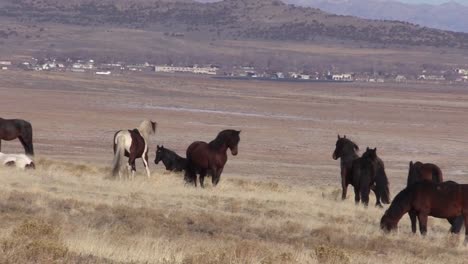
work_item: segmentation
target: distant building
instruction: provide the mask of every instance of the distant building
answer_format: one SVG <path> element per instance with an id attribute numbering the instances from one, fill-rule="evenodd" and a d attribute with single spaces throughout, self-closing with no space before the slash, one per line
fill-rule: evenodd
<path id="1" fill-rule="evenodd" d="M 196 65 L 192 67 L 186 67 L 172 66 L 162 65 L 159 65 L 155 66 L 155 72 L 159 72 L 174 73 L 178 72 L 183 73 L 190 73 L 201 74 L 216 75 L 218 70 L 218 67 L 208 66 L 210 67 L 199 67 Z"/>
<path id="2" fill-rule="evenodd" d="M 99 71 L 94 73 L 97 75 L 110 75 L 111 73 L 111 71 Z"/>
<path id="3" fill-rule="evenodd" d="M 277 72 L 274 74 L 274 78 L 275 77 L 278 79 L 284 79 L 285 77 L 284 73 L 282 72 Z"/>
<path id="4" fill-rule="evenodd" d="M 353 79 L 352 74 L 333 74 L 331 77 L 332 80 L 339 81 L 352 81 Z"/>
<path id="5" fill-rule="evenodd" d="M 5 66 L 11 66 L 12 64 L 12 62 L 10 61 L 0 61 L 0 65 Z"/>
<path id="6" fill-rule="evenodd" d="M 397 75 L 395 79 L 396 82 L 404 82 L 408 79 L 403 75 Z"/>
<path id="7" fill-rule="evenodd" d="M 418 76 L 418 80 L 422 80 L 437 81 L 444 81 L 446 80 L 444 76 L 432 75 L 425 75 L 423 74 Z"/>
<path id="8" fill-rule="evenodd" d="M 456 72 L 461 75 L 468 75 L 468 69 L 457 69 Z"/>
<path id="9" fill-rule="evenodd" d="M 6 66 L 1 66 L 0 70 L 1 69 L 2 70 L 8 70 L 8 67 Z"/>

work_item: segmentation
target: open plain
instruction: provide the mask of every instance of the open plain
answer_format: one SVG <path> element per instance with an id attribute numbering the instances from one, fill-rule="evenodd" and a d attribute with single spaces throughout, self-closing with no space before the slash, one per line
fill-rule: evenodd
<path id="1" fill-rule="evenodd" d="M 409 160 L 437 163 L 442 168 L 445 178 L 468 184 L 468 140 L 466 134 L 468 119 L 468 87 L 459 85 L 419 84 L 299 83 L 216 80 L 199 76 L 145 74 L 102 76 L 88 74 L 0 71 L 0 109 L 2 118 L 20 118 L 32 121 L 38 170 L 25 172 L 1 168 L 0 175 L 0 263 L 306 263 L 463 263 L 468 256 L 468 248 L 463 246 L 460 237 L 448 235 L 449 223 L 431 218 L 427 238 L 411 234 L 408 216 L 402 219 L 398 233 L 384 235 L 378 227 L 384 209 L 354 205 L 351 188 L 346 201 L 340 201 L 339 162 L 331 159 L 337 134 L 345 134 L 361 147 L 377 147 L 378 154 L 385 162 L 393 196 L 405 185 Z M 151 165 L 152 179 L 146 180 L 140 160 L 135 182 L 109 180 L 113 135 L 116 130 L 136 127 L 144 117 L 158 122 L 157 132 L 151 143 L 150 161 L 154 159 L 156 144 L 163 145 L 184 156 L 186 147 L 195 140 L 211 141 L 222 128 L 242 129 L 238 156 L 230 157 L 217 188 L 196 189 L 184 186 L 181 174 L 165 173 L 161 166 Z M 23 151 L 18 141 L 2 142 L 2 153 L 17 153 Z"/>

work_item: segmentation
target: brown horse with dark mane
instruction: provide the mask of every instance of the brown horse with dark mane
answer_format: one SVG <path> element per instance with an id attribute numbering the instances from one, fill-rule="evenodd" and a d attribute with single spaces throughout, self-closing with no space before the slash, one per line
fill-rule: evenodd
<path id="1" fill-rule="evenodd" d="M 340 159 L 342 194 L 342 200 L 346 199 L 347 193 L 347 188 L 349 184 L 353 185 L 355 189 L 355 201 L 359 202 L 363 193 L 368 193 L 364 188 L 367 184 L 362 184 L 363 188 L 361 191 L 360 177 L 359 176 L 363 168 L 370 182 L 370 187 L 376 195 L 376 205 L 381 207 L 381 202 L 389 204 L 390 196 L 388 186 L 388 182 L 383 161 L 378 157 L 373 157 L 373 160 L 366 158 L 366 161 L 372 163 L 366 163 L 364 161 L 359 161 L 359 156 L 357 152 L 360 148 L 356 144 L 345 136 L 341 138 L 339 134 L 338 137 L 335 150 L 332 156 L 334 160 Z M 353 165 L 356 164 L 356 168 L 355 171 L 356 177 L 353 177 Z M 368 203 L 368 194 L 367 194 L 365 199 Z"/>
<path id="2" fill-rule="evenodd" d="M 238 154 L 238 146 L 240 139 L 240 131 L 232 130 L 225 130 L 220 132 L 214 140 L 209 143 L 198 141 L 192 143 L 188 148 L 186 152 L 187 164 L 185 175 L 185 182 L 197 185 L 197 174 L 200 174 L 199 179 L 201 187 L 204 188 L 204 177 L 209 173 L 211 174 L 213 186 L 216 186 L 219 182 L 221 174 L 228 158 L 227 151 L 229 148 L 234 156 Z"/>
<path id="3" fill-rule="evenodd" d="M 411 161 L 409 165 L 409 169 L 407 182 L 407 186 L 420 181 L 425 180 L 430 181 L 435 183 L 439 183 L 443 182 L 443 175 L 441 169 L 437 165 L 430 163 L 424 163 L 417 161 L 414 163 Z"/>
<path id="4" fill-rule="evenodd" d="M 435 183 L 443 183 L 443 175 L 441 169 L 437 165 L 430 163 L 423 163 L 418 161 L 414 162 L 411 161 L 409 165 L 408 177 L 407 182 L 407 187 L 415 183 L 423 181 L 427 181 Z M 463 216 L 459 216 L 454 218 L 449 218 L 447 219 L 451 226 L 450 233 L 459 233 L 463 224 Z M 411 211 L 410 210 L 409 215 L 411 222 L 412 232 L 416 234 L 417 224 L 417 216 L 415 212 Z"/>
<path id="5" fill-rule="evenodd" d="M 468 241 L 468 184 L 460 184 L 450 181 L 442 183 L 435 183 L 427 181 L 423 181 L 411 185 L 404 189 L 395 197 L 390 206 L 381 219 L 380 225 L 382 230 L 389 231 L 396 229 L 399 221 L 405 214 L 411 211 L 417 215 L 420 225 L 420 231 L 423 236 L 427 233 L 427 224 L 428 216 L 447 219 L 456 217 L 462 215 L 465 223 L 465 245 Z"/>
<path id="6" fill-rule="evenodd" d="M 1 150 L 1 140 L 5 140 L 9 141 L 18 138 L 24 148 L 26 154 L 34 157 L 33 139 L 33 135 L 32 128 L 31 124 L 27 121 L 20 119 L 6 119 L 0 118 L 0 152 Z"/>

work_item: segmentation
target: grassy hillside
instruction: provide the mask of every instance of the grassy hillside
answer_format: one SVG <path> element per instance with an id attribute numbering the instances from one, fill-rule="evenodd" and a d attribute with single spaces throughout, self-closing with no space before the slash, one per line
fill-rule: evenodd
<path id="1" fill-rule="evenodd" d="M 159 172 L 154 172 L 150 181 L 140 175 L 135 182 L 106 180 L 109 169 L 87 164 L 75 164 L 44 159 L 38 159 L 36 171 L 23 172 L 12 169 L 0 168 L 0 226 L 0 263 L 24 263 L 28 262 L 51 263 L 259 263 L 461 263 L 468 257 L 466 249 L 459 243 L 461 238 L 447 234 L 449 226 L 445 221 L 430 219 L 428 236 L 424 238 L 410 234 L 408 217 L 403 218 L 398 233 L 386 235 L 379 230 L 378 224 L 384 209 L 357 207 L 350 199 L 343 202 L 338 199 L 340 192 L 336 186 L 293 187 L 272 182 L 255 182 L 226 177 L 222 178 L 219 188 L 196 189 L 184 186 L 181 175 Z"/>

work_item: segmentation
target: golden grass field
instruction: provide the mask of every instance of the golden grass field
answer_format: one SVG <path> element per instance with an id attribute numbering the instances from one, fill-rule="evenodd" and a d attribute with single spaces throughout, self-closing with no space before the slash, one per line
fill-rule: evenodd
<path id="1" fill-rule="evenodd" d="M 340 201 L 338 162 L 331 159 L 337 133 L 346 134 L 364 148 L 377 146 L 379 155 L 386 163 L 393 196 L 405 185 L 408 161 L 419 160 L 439 164 L 446 178 L 466 183 L 467 171 L 465 137 L 468 105 L 466 87 L 458 86 L 381 85 L 376 87 L 362 84 L 295 84 L 213 80 L 201 77 L 132 75 L 105 77 L 65 73 L 0 72 L 0 100 L 3 118 L 23 118 L 33 122 L 37 169 L 33 172 L 0 167 L 0 263 L 450 263 L 465 263 L 468 251 L 461 243 L 464 236 L 449 235 L 447 221 L 430 218 L 428 236 L 411 235 L 408 216 L 403 217 L 397 233 L 383 234 L 378 227 L 384 209 L 354 205 L 350 188 L 347 201 Z M 183 155 L 186 146 L 195 140 L 209 141 L 223 128 L 243 129 L 238 157 L 230 157 L 218 187 L 205 189 L 185 187 L 180 174 L 168 173 L 152 162 L 156 144 L 163 144 Z M 108 180 L 112 158 L 112 137 L 115 130 L 136 127 L 143 118 L 151 118 L 159 122 L 150 153 L 152 178 L 147 180 L 140 162 L 136 181 Z M 19 142 L 2 142 L 2 151 L 8 153 L 22 152 Z"/>

